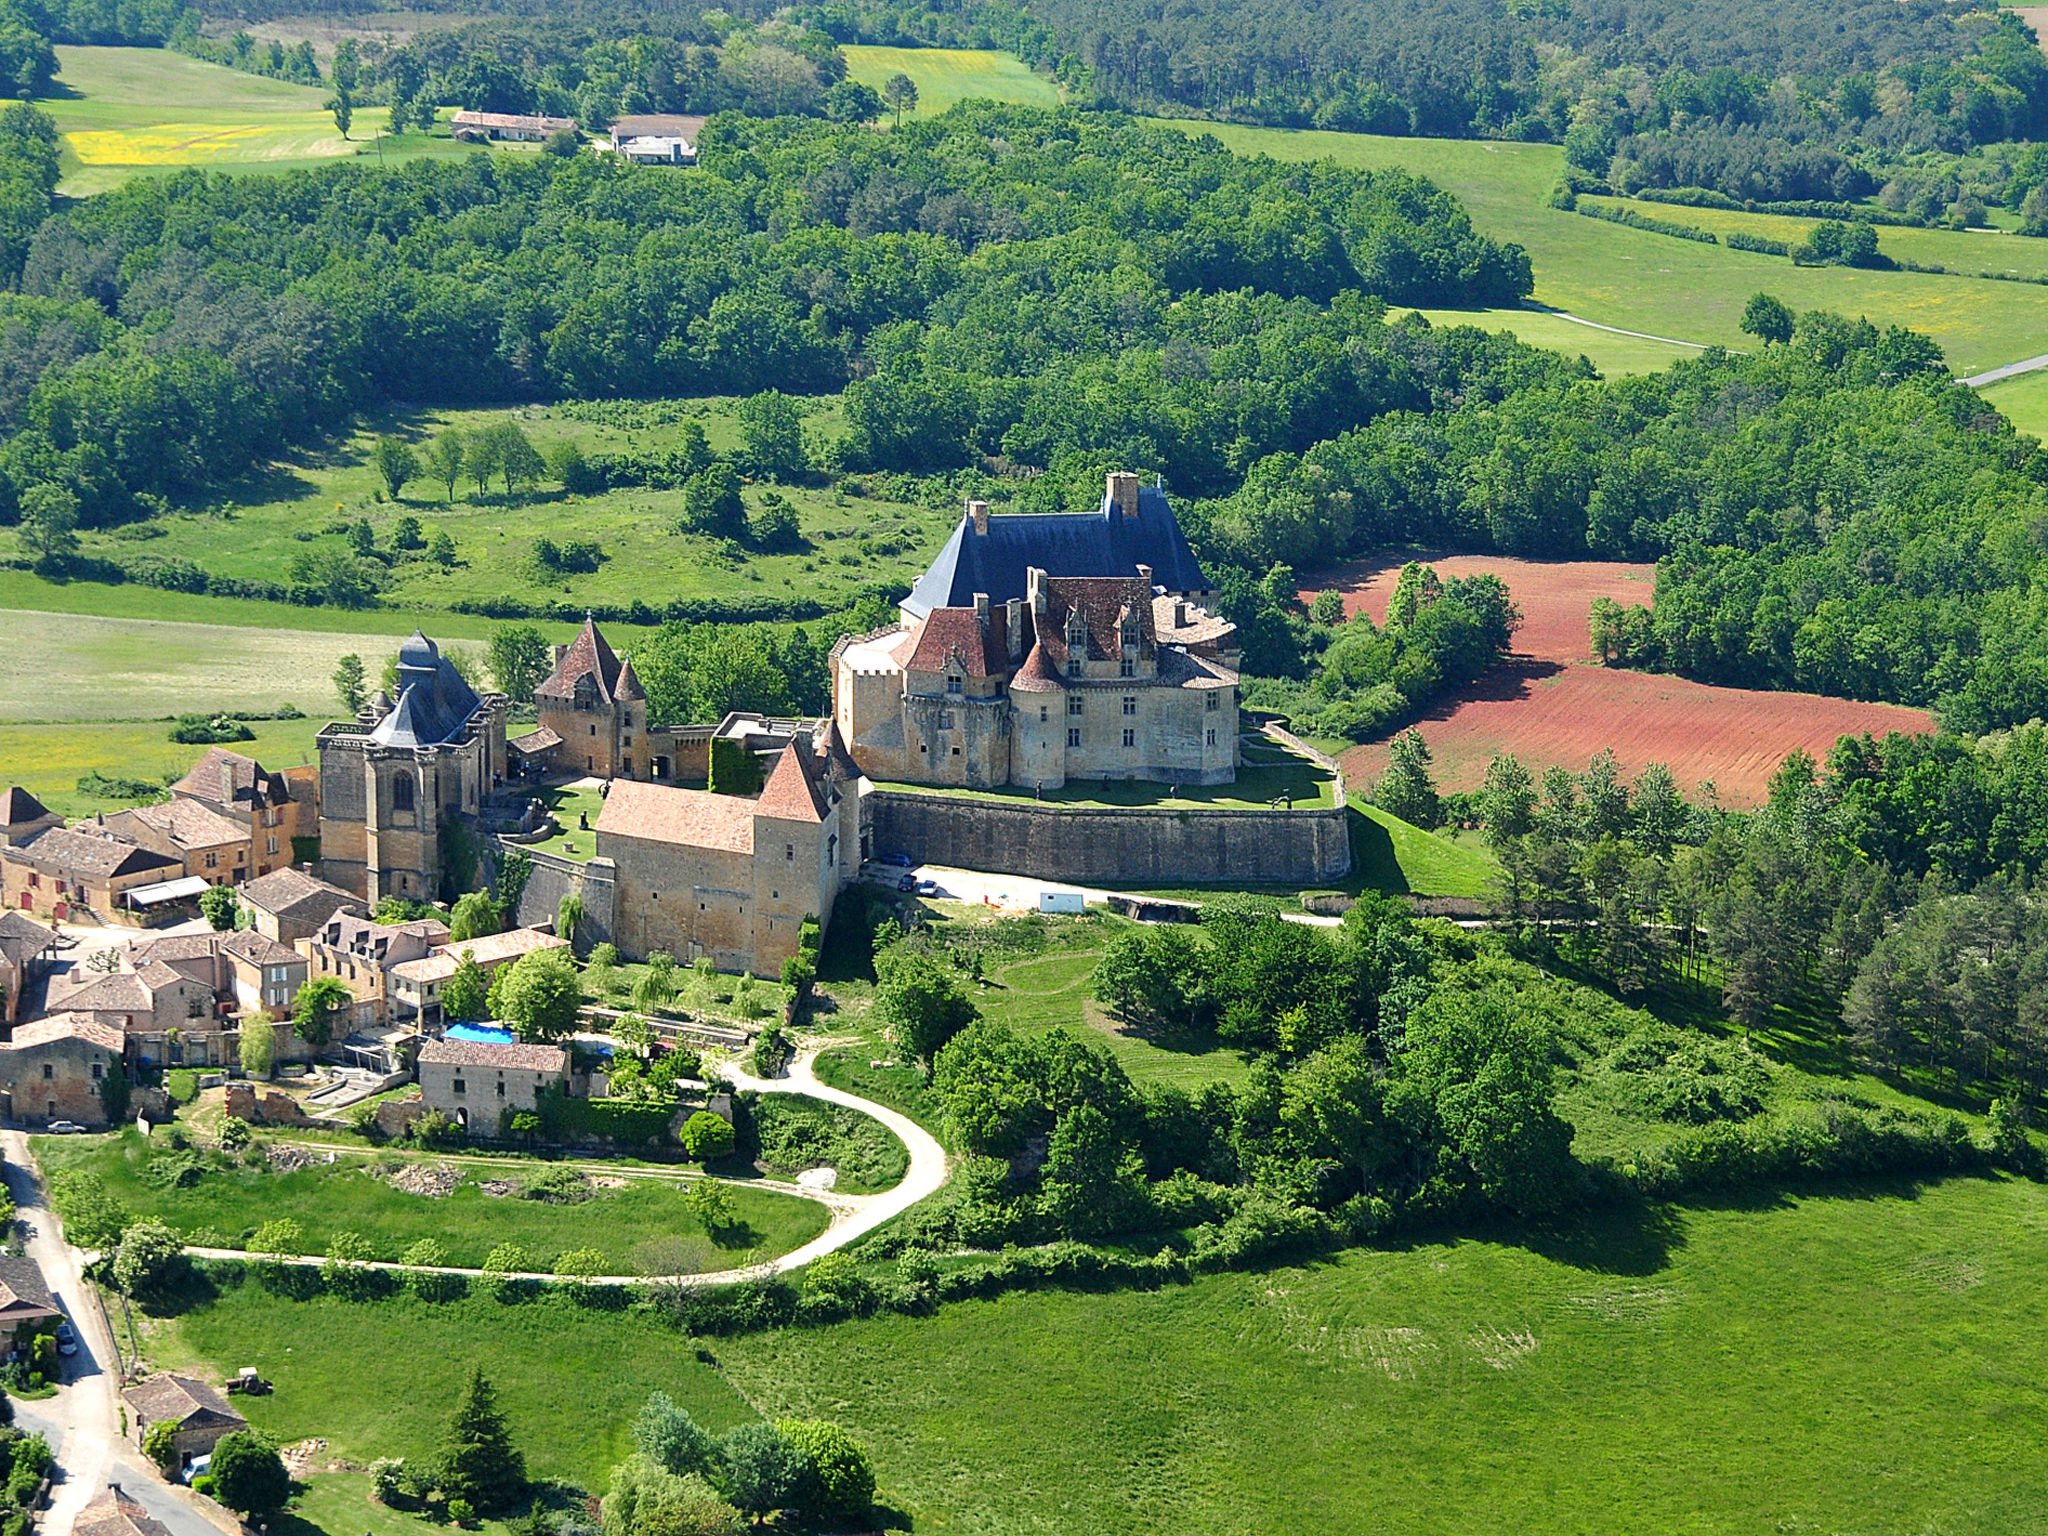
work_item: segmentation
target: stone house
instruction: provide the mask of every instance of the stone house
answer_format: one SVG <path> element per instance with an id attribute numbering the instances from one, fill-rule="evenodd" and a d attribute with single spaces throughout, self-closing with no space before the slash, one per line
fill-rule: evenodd
<path id="1" fill-rule="evenodd" d="M 0 1336 L 8 1340 L 10 1350 L 19 1348 L 33 1335 L 50 1331 L 64 1316 L 36 1262 L 28 1256 L 0 1253 Z"/>
<path id="2" fill-rule="evenodd" d="M 495 140 L 540 143 L 559 131 L 575 132 L 578 126 L 575 119 L 542 115 L 497 113 L 462 109 L 453 115 L 450 126 L 457 140 Z"/>
<path id="3" fill-rule="evenodd" d="M 220 1015 L 245 1017 L 262 1010 L 278 1017 L 288 1015 L 308 974 L 308 961 L 299 952 L 253 930 L 233 930 L 129 941 L 123 948 L 126 961 L 139 972 L 158 962 L 212 989 Z"/>
<path id="4" fill-rule="evenodd" d="M 118 1484 L 113 1484 L 96 1496 L 79 1511 L 72 1524 L 72 1536 L 170 1536 L 168 1528 L 150 1515 L 142 1505 L 126 1495 Z"/>
<path id="5" fill-rule="evenodd" d="M 369 907 L 349 892 L 296 867 L 286 866 L 255 878 L 240 888 L 240 900 L 250 910 L 255 932 L 286 945 L 313 934 L 338 912 L 367 919 Z"/>
<path id="6" fill-rule="evenodd" d="M 153 1425 L 166 1422 L 174 1425 L 175 1467 L 182 1469 L 197 1457 L 209 1454 L 224 1435 L 247 1428 L 247 1422 L 215 1387 L 194 1378 L 161 1371 L 121 1391 L 128 1410 L 130 1436 L 139 1449 L 143 1446 Z"/>
<path id="7" fill-rule="evenodd" d="M 50 811 L 29 791 L 19 786 L 10 786 L 0 791 L 0 847 L 11 847 L 24 843 L 51 827 L 61 825 L 62 818 Z"/>
<path id="8" fill-rule="evenodd" d="M 418 631 L 399 648 L 397 699 L 380 690 L 355 722 L 329 724 L 318 735 L 321 877 L 372 904 L 386 896 L 432 900 L 443 884 L 441 828 L 478 812 L 484 799 L 503 784 L 507 761 L 505 726 L 510 701 L 501 693 L 477 694 L 428 638 Z"/>
<path id="9" fill-rule="evenodd" d="M 267 770 L 253 758 L 216 746 L 209 749 L 185 776 L 169 787 L 174 800 L 196 803 L 242 828 L 246 841 L 245 878 L 255 879 L 292 865 L 292 838 L 317 832 L 317 813 L 310 787 L 315 781 Z"/>
<path id="10" fill-rule="evenodd" d="M 76 908 L 85 908 L 108 921 L 136 922 L 128 897 L 136 892 L 182 878 L 182 861 L 90 824 L 81 828 L 49 827 L 26 841 L 0 849 L 0 906 L 64 921 Z"/>
<path id="11" fill-rule="evenodd" d="M 565 1049 L 547 1045 L 438 1039 L 423 1044 L 416 1064 L 423 1104 L 484 1136 L 498 1134 L 503 1114 L 511 1111 L 535 1109 L 543 1092 L 568 1092 L 569 1056 Z"/>
<path id="12" fill-rule="evenodd" d="M 328 975 L 340 979 L 357 1000 L 351 1030 L 369 1032 L 380 1028 L 393 1016 L 389 998 L 391 970 L 402 963 L 425 958 L 448 940 L 449 927 L 437 919 L 421 919 L 386 926 L 338 910 L 314 934 L 296 941 L 294 947 L 308 962 L 308 982 Z"/>
<path id="13" fill-rule="evenodd" d="M 434 1025 L 441 1022 L 441 990 L 464 956 L 472 958 L 488 977 L 526 954 L 545 949 L 568 949 L 568 940 L 531 928 L 518 928 L 465 941 L 445 943 L 427 956 L 391 966 L 386 984 L 392 1017 Z"/>
<path id="14" fill-rule="evenodd" d="M 120 1067 L 127 1043 L 123 1032 L 82 1013 L 64 1013 L 19 1026 L 0 1048 L 0 1116 L 17 1123 L 43 1125 L 67 1119 L 92 1129 L 102 1129 L 111 1121 L 103 1097 L 105 1083 Z"/>
<path id="15" fill-rule="evenodd" d="M 546 772 L 657 782 L 705 783 L 713 728 L 705 725 L 655 726 L 649 722 L 647 699 L 629 658 L 617 655 L 589 618 L 571 644 L 556 647 L 554 671 L 534 690 L 539 727 L 516 743 L 522 754 Z"/>
<path id="16" fill-rule="evenodd" d="M 146 1065 L 222 1065 L 229 1059 L 231 1040 L 224 1034 L 226 1011 L 211 986 L 163 962 L 150 960 L 137 970 L 103 974 L 77 969 L 51 977 L 45 998 L 51 1011 L 83 1016 L 124 1035 L 129 1056 Z"/>
<path id="17" fill-rule="evenodd" d="M 838 890 L 857 870 L 859 827 L 858 775 L 829 726 L 786 743 L 759 796 L 754 799 L 676 787 L 614 781 L 597 824 L 597 853 L 615 864 L 614 941 L 628 959 L 663 950 L 685 965 L 708 955 L 720 969 L 773 976 L 797 950 L 800 928 L 807 916 L 829 925 Z"/>
<path id="18" fill-rule="evenodd" d="M 196 800 L 176 799 L 158 804 L 137 807 L 99 817 L 99 825 L 148 849 L 180 861 L 183 875 L 203 879 L 208 885 L 239 884 L 249 875 L 249 835 L 247 829 Z"/>
<path id="19" fill-rule="evenodd" d="M 56 936 L 54 932 L 18 911 L 0 911 L 0 1025 L 12 1025 L 19 1020 L 23 994 L 33 976 L 53 952 Z"/>

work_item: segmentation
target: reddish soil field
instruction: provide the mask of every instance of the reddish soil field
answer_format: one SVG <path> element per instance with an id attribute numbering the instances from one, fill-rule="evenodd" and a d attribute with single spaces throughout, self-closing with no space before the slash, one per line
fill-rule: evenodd
<path id="1" fill-rule="evenodd" d="M 1935 721 L 1923 710 L 1800 694 L 1713 687 L 1670 676 L 1601 668 L 1589 658 L 1588 614 L 1593 598 L 1604 595 L 1626 604 L 1650 601 L 1654 567 L 1614 562 L 1535 562 L 1504 557 L 1451 556 L 1427 559 L 1444 578 L 1492 572 L 1504 579 L 1525 616 L 1514 658 L 1464 694 L 1441 702 L 1416 724 L 1434 754 L 1437 780 L 1447 790 L 1476 790 L 1492 757 L 1511 750 L 1535 772 L 1559 765 L 1580 772 L 1603 747 L 1612 747 L 1624 774 L 1632 778 L 1651 762 L 1665 763 L 1687 794 L 1711 780 L 1722 804 L 1739 807 L 1759 803 L 1780 760 L 1796 747 L 1822 758 L 1842 734 L 1932 731 Z M 1363 608 L 1381 621 L 1406 554 L 1363 561 L 1332 572 L 1304 590 L 1305 598 L 1333 586 L 1346 595 L 1347 613 Z M 1384 768 L 1389 747 L 1383 741 L 1352 748 L 1340 758 L 1349 782 L 1367 786 Z"/>

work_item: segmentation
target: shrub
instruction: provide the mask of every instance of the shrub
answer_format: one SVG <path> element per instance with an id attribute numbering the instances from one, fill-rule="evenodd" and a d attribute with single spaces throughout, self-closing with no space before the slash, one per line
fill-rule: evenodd
<path id="1" fill-rule="evenodd" d="M 215 1485 L 215 1495 L 223 1505 L 245 1515 L 268 1513 L 282 1508 L 290 1494 L 290 1479 L 275 1447 L 254 1432 L 243 1430 L 228 1433 L 215 1445 L 209 1470 Z"/>
<path id="2" fill-rule="evenodd" d="M 197 1098 L 198 1090 L 197 1074 L 189 1070 L 179 1069 L 165 1073 L 165 1090 L 174 1103 L 182 1105 L 191 1103 Z"/>
<path id="3" fill-rule="evenodd" d="M 708 1162 L 730 1155 L 735 1145 L 735 1128 L 722 1117 L 706 1111 L 697 1111 L 686 1120 L 679 1133 L 679 1139 L 686 1153 L 694 1160 Z"/>
<path id="4" fill-rule="evenodd" d="M 868 1454 L 838 1425 L 817 1420 L 781 1420 L 776 1427 L 804 1465 L 793 1496 L 795 1506 L 807 1512 L 840 1516 L 854 1516 L 866 1511 L 873 1503 L 875 1476 Z"/>

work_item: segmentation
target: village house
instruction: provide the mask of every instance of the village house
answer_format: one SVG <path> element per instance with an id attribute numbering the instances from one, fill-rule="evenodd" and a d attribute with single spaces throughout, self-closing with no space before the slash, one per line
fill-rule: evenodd
<path id="1" fill-rule="evenodd" d="M 0 847 L 12 847 L 25 843 L 44 830 L 61 824 L 62 818 L 49 810 L 29 791 L 19 786 L 10 786 L 0 791 Z"/>
<path id="2" fill-rule="evenodd" d="M 131 940 L 124 946 L 124 958 L 138 973 L 159 962 L 212 989 L 222 1015 L 247 1016 L 263 1011 L 277 1018 L 289 1014 L 308 973 L 308 961 L 299 952 L 254 930 L 234 930 Z"/>
<path id="3" fill-rule="evenodd" d="M 62 921 L 78 908 L 87 908 L 103 920 L 135 923 L 145 914 L 168 903 L 190 900 L 180 859 L 142 847 L 139 843 L 91 824 L 78 828 L 49 826 L 24 842 L 0 849 L 0 906 Z M 166 889 L 185 890 L 184 894 L 163 895 Z"/>
<path id="4" fill-rule="evenodd" d="M 449 927 L 437 919 L 419 919 L 397 924 L 380 924 L 343 912 L 334 912 L 318 931 L 293 945 L 308 962 L 307 982 L 326 976 L 338 977 L 357 1000 L 351 1030 L 367 1033 L 381 1029 L 394 1015 L 390 997 L 391 971 L 398 965 L 425 958 L 448 940 Z"/>
<path id="5" fill-rule="evenodd" d="M 128 1408 L 129 1434 L 138 1448 L 145 1445 L 150 1429 L 160 1422 L 175 1425 L 173 1437 L 174 1467 L 182 1469 L 199 1456 L 210 1454 L 219 1440 L 229 1433 L 247 1428 L 247 1422 L 215 1387 L 194 1378 L 161 1371 L 123 1390 L 121 1396 Z"/>
<path id="6" fill-rule="evenodd" d="M 707 118 L 701 115 L 680 114 L 628 114 L 615 119 L 610 126 L 610 149 L 635 163 L 686 165 L 695 163 L 697 143 Z"/>
<path id="7" fill-rule="evenodd" d="M 40 1126 L 65 1119 L 95 1130 L 105 1128 L 111 1121 L 103 1096 L 106 1083 L 121 1067 L 127 1043 L 122 1030 L 97 1021 L 90 1014 L 67 1012 L 18 1026 L 8 1041 L 0 1044 L 0 1119 Z"/>
<path id="8" fill-rule="evenodd" d="M 293 838 L 312 835 L 317 829 L 317 782 L 307 770 L 274 773 L 252 758 L 216 746 L 209 748 L 188 773 L 169 788 L 175 802 L 186 801 L 198 804 L 242 828 L 246 841 L 245 878 L 252 880 L 289 866 L 293 859 Z"/>
<path id="9" fill-rule="evenodd" d="M 453 114 L 451 122 L 454 137 L 459 140 L 494 140 L 520 142 L 542 142 L 558 131 L 576 132 L 576 119 L 530 114 L 513 114 L 465 110 Z"/>
<path id="10" fill-rule="evenodd" d="M 53 952 L 57 934 L 18 911 L 0 911 L 0 1025 L 12 1025 L 19 1020 L 26 990 L 39 969 L 45 966 Z"/>
<path id="11" fill-rule="evenodd" d="M 255 932 L 286 945 L 312 935 L 338 912 L 358 917 L 368 917 L 369 906 L 350 893 L 299 869 L 286 866 L 247 882 L 239 891 L 240 901 L 250 912 Z"/>
<path id="12" fill-rule="evenodd" d="M 1219 784 L 1234 782 L 1238 760 L 1239 699 L 1236 628 L 1204 607 L 1214 596 L 1162 492 L 1120 472 L 1109 476 L 1102 508 L 1097 513 L 991 516 L 984 502 L 973 501 L 947 546 L 900 607 L 901 626 L 840 641 L 832 656 L 835 721 L 861 771 L 877 781 L 1055 790 L 1073 779 Z"/>
<path id="13" fill-rule="evenodd" d="M 35 1260 L 25 1255 L 0 1253 L 0 1338 L 7 1339 L 10 1352 L 24 1348 L 35 1334 L 51 1332 L 64 1317 Z"/>
<path id="14" fill-rule="evenodd" d="M 145 848 L 178 860 L 184 875 L 202 880 L 208 885 L 240 884 L 249 872 L 248 830 L 198 801 L 175 799 L 158 804 L 141 806 L 100 816 L 96 824 Z"/>
<path id="15" fill-rule="evenodd" d="M 168 1528 L 150 1515 L 142 1505 L 126 1495 L 118 1484 L 113 1484 L 90 1501 L 78 1513 L 72 1524 L 72 1536 L 170 1536 Z"/>
<path id="16" fill-rule="evenodd" d="M 859 838 L 858 774 L 829 724 L 786 743 L 757 798 L 621 780 L 613 782 L 596 826 L 597 855 L 613 860 L 616 873 L 614 943 L 631 960 L 662 950 L 686 964 L 708 955 L 721 970 L 773 975 L 797 952 L 801 926 L 807 917 L 828 925 L 840 887 L 856 873 Z"/>
<path id="17" fill-rule="evenodd" d="M 389 969 L 387 987 L 393 1017 L 430 1025 L 442 1022 L 441 991 L 463 957 L 473 959 L 489 978 L 524 955 L 541 950 L 570 948 L 567 940 L 533 928 L 518 928 L 459 942 L 447 942 L 425 957 L 398 963 Z"/>
<path id="18" fill-rule="evenodd" d="M 422 1100 L 429 1110 L 439 1111 L 465 1128 L 487 1136 L 499 1133 L 505 1113 L 536 1108 L 543 1093 L 568 1091 L 569 1053 L 560 1047 L 535 1044 L 439 1039 L 426 1042 L 419 1051 L 417 1070 Z"/>
<path id="19" fill-rule="evenodd" d="M 211 986 L 161 961 L 148 961 L 136 970 L 117 970 L 107 974 L 79 966 L 51 977 L 45 994 L 49 1014 L 71 1013 L 122 1033 L 128 1054 L 143 1065 L 224 1065 L 231 1057 L 230 1043 L 223 1033 L 227 1011 Z"/>
<path id="20" fill-rule="evenodd" d="M 503 693 L 477 694 L 427 637 L 417 631 L 399 648 L 397 699 L 380 690 L 355 721 L 330 724 L 319 732 L 321 877 L 372 904 L 388 896 L 417 900 L 433 899 L 442 886 L 441 828 L 458 816 L 473 816 L 504 779 L 507 758 L 505 728 L 509 702 Z"/>

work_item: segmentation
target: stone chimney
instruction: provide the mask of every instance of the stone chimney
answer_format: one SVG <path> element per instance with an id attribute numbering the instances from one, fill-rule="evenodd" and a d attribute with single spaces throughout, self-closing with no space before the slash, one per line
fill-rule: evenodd
<path id="1" fill-rule="evenodd" d="M 1014 666 L 1021 662 L 1023 651 L 1022 627 L 1023 623 L 1023 605 L 1021 600 L 1013 597 L 1006 601 L 1006 642 L 1009 663 Z"/>
<path id="2" fill-rule="evenodd" d="M 1187 627 L 1187 603 L 1183 600 L 1176 600 L 1173 609 L 1173 624 L 1176 629 Z"/>
<path id="3" fill-rule="evenodd" d="M 973 596 L 973 608 L 977 625 L 982 634 L 986 635 L 989 627 L 990 617 L 989 594 L 977 591 Z"/>
<path id="4" fill-rule="evenodd" d="M 1118 471 L 1108 473 L 1106 480 L 1107 501 L 1121 512 L 1123 517 L 1136 517 L 1139 510 L 1139 478 L 1134 472 Z"/>
<path id="5" fill-rule="evenodd" d="M 1146 597 L 1150 597 L 1154 584 L 1154 572 L 1151 566 L 1140 563 L 1136 568 L 1138 579 L 1144 590 Z"/>
<path id="6" fill-rule="evenodd" d="M 988 503 L 981 499 L 971 499 L 967 505 L 976 535 L 985 536 L 988 531 Z"/>
<path id="7" fill-rule="evenodd" d="M 1027 599 L 1035 620 L 1042 618 L 1047 610 L 1046 572 L 1043 568 L 1030 567 L 1026 572 Z"/>

